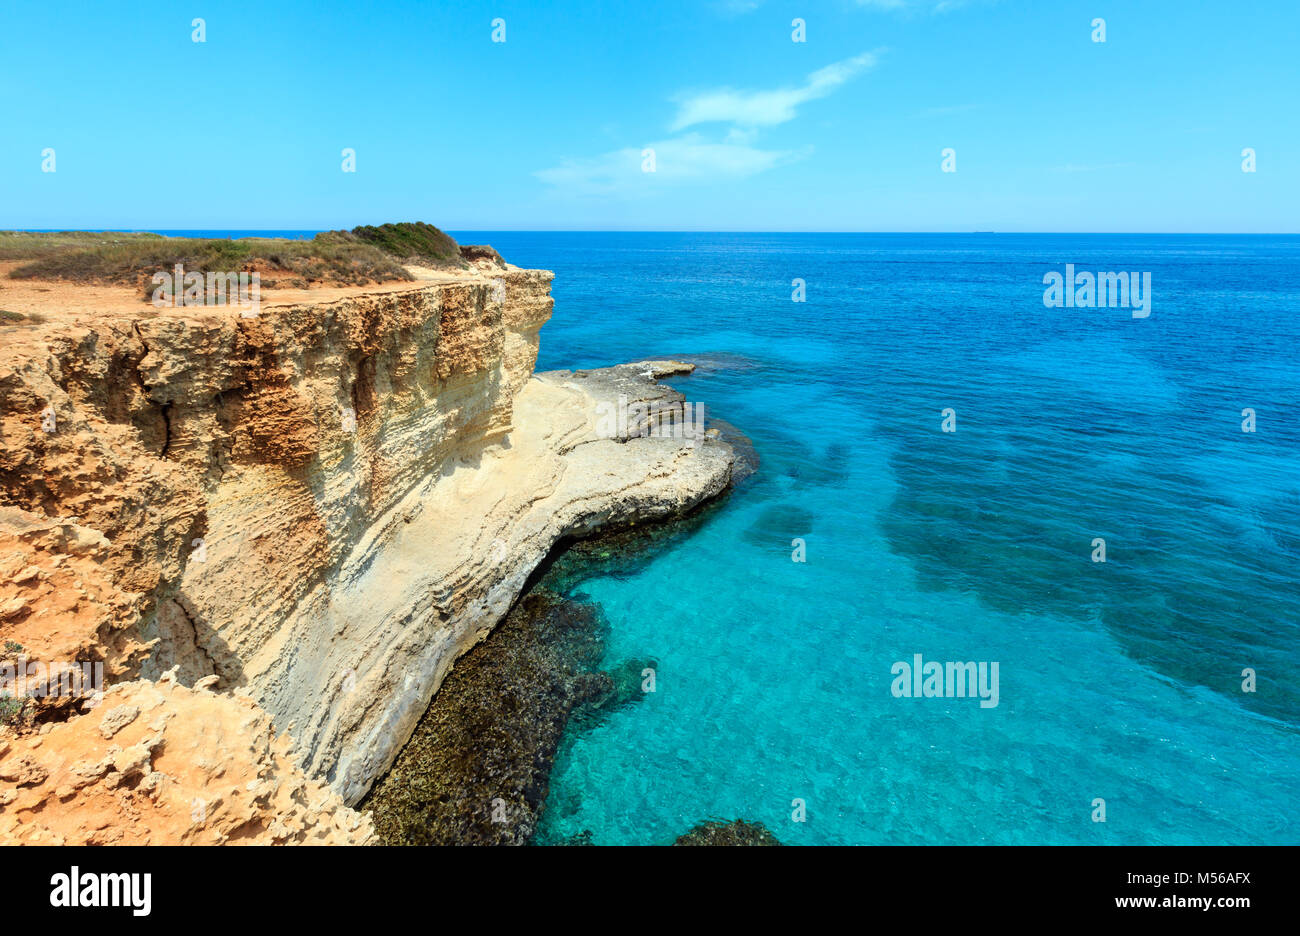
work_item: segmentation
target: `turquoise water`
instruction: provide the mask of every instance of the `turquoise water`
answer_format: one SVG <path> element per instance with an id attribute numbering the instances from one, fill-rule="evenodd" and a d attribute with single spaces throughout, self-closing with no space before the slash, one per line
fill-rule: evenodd
<path id="1" fill-rule="evenodd" d="M 656 658 L 658 691 L 568 739 L 553 776 L 541 838 L 554 842 L 587 830 L 596 844 L 666 842 L 706 817 L 759 819 L 787 843 L 1300 843 L 1300 590 L 1296 562 L 1300 552 L 1300 238 L 1182 236 L 596 234 L 458 233 L 461 242 L 490 242 L 517 265 L 554 269 L 555 318 L 543 329 L 539 369 L 593 366 L 657 356 L 699 357 L 709 365 L 674 385 L 753 437 L 762 468 L 694 535 L 650 556 L 638 571 L 583 581 L 581 594 L 602 606 L 612 625 L 608 659 Z M 1155 294 L 1150 318 L 1135 320 L 1127 309 L 1044 308 L 1042 276 L 1071 262 L 1081 271 L 1150 270 Z M 890 666 L 919 652 L 928 661 L 998 661 L 1000 705 L 984 709 L 971 698 L 894 698 Z M 806 280 L 807 302 L 791 302 L 793 278 Z M 1243 408 L 1256 409 L 1257 432 L 1241 431 Z M 1242 692 L 1243 668 L 1257 670 L 1257 692 Z M 957 432 L 941 432 L 941 411 L 956 410 Z M 806 540 L 807 562 L 791 561 L 793 538 Z M 1094 538 L 1106 539 L 1107 562 L 1092 562 Z M 1106 823 L 1092 822 L 1094 798 L 1106 800 Z M 792 822 L 793 800 L 805 801 L 807 822 Z"/>

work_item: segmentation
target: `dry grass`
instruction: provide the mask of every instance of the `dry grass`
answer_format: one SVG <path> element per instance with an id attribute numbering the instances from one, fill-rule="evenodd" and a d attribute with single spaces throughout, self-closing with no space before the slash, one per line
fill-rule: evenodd
<path id="1" fill-rule="evenodd" d="M 352 231 L 324 232 L 309 240 L 272 238 L 206 239 L 166 237 L 150 233 L 100 232 L 28 232 L 0 231 L 0 261 L 24 261 L 8 274 L 13 279 L 57 280 L 76 283 L 132 285 L 148 297 L 154 289 L 152 278 L 155 273 L 171 273 L 179 263 L 187 273 L 259 273 L 263 288 L 364 285 L 414 279 L 401 263 L 414 262 L 438 268 L 465 268 L 455 241 L 433 226 L 419 222 L 356 228 Z"/>

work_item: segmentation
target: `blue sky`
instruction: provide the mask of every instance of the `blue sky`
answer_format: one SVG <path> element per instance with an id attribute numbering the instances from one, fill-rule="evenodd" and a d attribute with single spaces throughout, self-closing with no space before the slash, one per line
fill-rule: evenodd
<path id="1" fill-rule="evenodd" d="M 219 2 L 9 3 L 0 15 L 0 94 L 6 115 L 0 141 L 0 227 L 313 229 L 419 218 L 449 229 L 1295 232 L 1300 226 L 1300 4 L 1293 0 L 1198 2 L 1194 0 L 892 0 L 632 2 Z M 1256 150 L 1257 172 L 1240 171 L 1245 147 Z M 205 18 L 206 42 L 192 42 L 192 18 Z M 356 173 L 341 171 L 344 147 L 356 150 Z M 956 151 L 956 172 L 940 171 L 944 148 Z M 1096 17 L 1106 19 L 1106 43 L 1091 41 Z M 40 171 L 45 148 L 55 149 L 55 173 Z M 492 42 L 492 20 L 505 19 L 505 42 Z M 806 42 L 791 41 L 795 17 L 806 22 Z M 644 149 L 655 150 L 655 173 L 642 172 Z"/>

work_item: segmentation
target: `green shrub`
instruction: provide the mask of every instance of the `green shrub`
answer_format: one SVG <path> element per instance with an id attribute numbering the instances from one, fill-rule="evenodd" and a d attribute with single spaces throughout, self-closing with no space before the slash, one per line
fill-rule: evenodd
<path id="1" fill-rule="evenodd" d="M 0 724 L 8 726 L 16 726 L 22 722 L 28 699 L 17 699 L 8 694 L 0 694 Z"/>
<path id="2" fill-rule="evenodd" d="M 462 268 L 466 265 L 461 257 L 459 247 L 455 240 L 433 225 L 423 222 L 385 223 L 379 226 L 360 226 L 353 229 L 350 233 L 360 240 L 374 245 L 389 255 L 404 260 L 437 267 Z M 346 232 L 331 232 L 339 235 Z"/>

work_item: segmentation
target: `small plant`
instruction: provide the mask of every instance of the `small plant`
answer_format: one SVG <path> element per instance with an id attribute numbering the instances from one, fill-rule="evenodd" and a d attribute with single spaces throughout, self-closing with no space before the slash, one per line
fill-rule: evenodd
<path id="1" fill-rule="evenodd" d="M 1 694 L 0 699 L 0 724 L 7 726 L 16 726 L 22 721 L 28 699 L 17 699 L 8 694 Z"/>
<path id="2" fill-rule="evenodd" d="M 19 654 L 25 651 L 24 646 L 12 640 L 6 640 L 4 643 L 3 652 L 5 656 L 10 656 Z"/>

